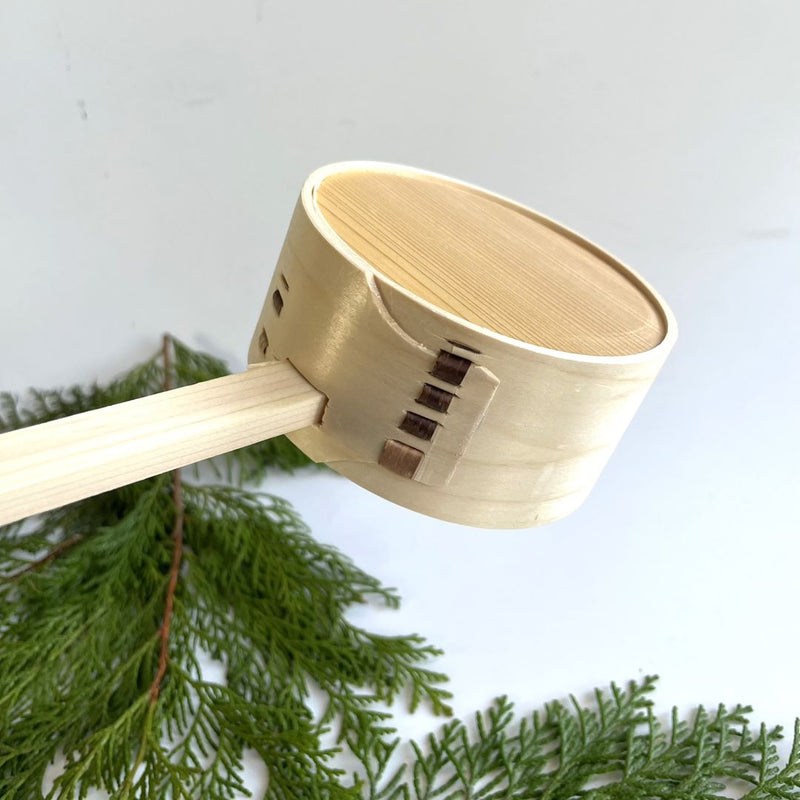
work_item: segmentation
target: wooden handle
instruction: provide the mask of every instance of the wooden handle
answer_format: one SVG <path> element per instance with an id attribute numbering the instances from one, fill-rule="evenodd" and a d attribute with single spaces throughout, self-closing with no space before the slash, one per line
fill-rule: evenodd
<path id="1" fill-rule="evenodd" d="M 279 435 L 318 423 L 327 398 L 312 387 L 288 361 L 276 361 L 251 367 L 248 371 L 0 435 L 0 524 L 4 524 Z"/>

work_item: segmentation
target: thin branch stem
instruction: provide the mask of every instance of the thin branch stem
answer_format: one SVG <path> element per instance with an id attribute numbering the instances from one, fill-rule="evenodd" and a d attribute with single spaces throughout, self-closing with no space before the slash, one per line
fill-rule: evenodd
<path id="1" fill-rule="evenodd" d="M 164 390 L 168 391 L 173 388 L 172 373 L 173 369 L 172 360 L 172 339 L 169 333 L 163 335 L 162 346 L 162 354 L 164 373 Z"/>
<path id="2" fill-rule="evenodd" d="M 155 703 L 158 698 L 162 681 L 167 668 L 169 635 L 174 606 L 174 599 L 178 581 L 183 552 L 183 533 L 185 514 L 183 495 L 181 469 L 173 471 L 173 502 L 177 513 L 172 535 L 173 543 L 173 556 L 168 583 L 164 614 L 159 633 L 161 641 L 161 646 L 158 669 L 151 688 L 151 703 Z"/>
<path id="3" fill-rule="evenodd" d="M 185 515 L 181 469 L 175 469 L 172 474 L 173 502 L 176 516 L 172 534 L 173 546 L 173 557 L 169 575 L 164 614 L 159 632 L 161 644 L 158 669 L 150 690 L 151 705 L 157 701 L 160 691 L 162 681 L 167 669 L 169 636 L 174 606 L 174 599 L 179 576 L 183 553 L 183 535 Z M 169 391 L 173 386 L 172 375 L 173 370 L 172 359 L 172 341 L 169 334 L 165 334 L 163 338 L 164 390 Z"/>
<path id="4" fill-rule="evenodd" d="M 169 642 L 171 623 L 174 611 L 174 602 L 183 555 L 183 539 L 185 515 L 182 475 L 181 469 L 177 469 L 172 472 L 172 495 L 175 512 L 175 520 L 172 533 L 173 553 L 166 594 L 163 618 L 158 633 L 160 648 L 158 667 L 149 691 L 149 704 L 144 723 L 141 742 L 136 758 L 121 789 L 121 795 L 131 788 L 134 778 L 146 755 L 149 734 L 152 726 L 156 707 L 169 660 Z M 164 390 L 169 391 L 172 387 L 172 343 L 170 335 L 165 333 L 163 340 Z"/>
<path id="5" fill-rule="evenodd" d="M 82 541 L 85 537 L 81 534 L 76 534 L 60 543 L 44 556 L 28 564 L 23 568 L 17 571 L 1 577 L 2 582 L 9 583 L 16 581 L 25 575 L 39 569 L 52 561 Z"/>

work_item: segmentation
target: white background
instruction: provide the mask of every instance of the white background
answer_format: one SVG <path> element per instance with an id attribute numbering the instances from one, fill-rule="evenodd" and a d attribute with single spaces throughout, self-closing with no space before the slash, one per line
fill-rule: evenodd
<path id="1" fill-rule="evenodd" d="M 466 529 L 405 512 L 332 475 L 274 480 L 268 488 L 292 498 L 320 539 L 333 543 L 405 597 L 400 613 L 358 612 L 359 621 L 382 630 L 422 633 L 448 651 L 438 666 L 451 675 L 457 712 L 467 713 L 505 691 L 526 710 L 553 697 L 656 671 L 662 675 L 658 706 L 753 702 L 757 718 L 789 725 L 800 711 L 798 590 L 800 478 L 800 357 L 800 3 L 761 0 L 438 2 L 305 2 L 161 0 L 3 1 L 0 17 L 0 388 L 17 390 L 108 377 L 154 350 L 164 329 L 240 367 L 301 182 L 313 167 L 355 157 L 408 163 L 465 179 L 519 200 L 575 228 L 633 266 L 666 296 L 679 320 L 680 342 L 591 497 L 573 517 L 545 528 L 512 533 Z M 403 723 L 410 732 L 429 727 L 423 720 Z"/>

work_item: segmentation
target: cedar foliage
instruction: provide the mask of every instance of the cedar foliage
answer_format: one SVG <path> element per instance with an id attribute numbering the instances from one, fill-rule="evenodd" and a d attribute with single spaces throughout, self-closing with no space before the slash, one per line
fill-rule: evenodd
<path id="1" fill-rule="evenodd" d="M 595 693 L 590 702 L 550 703 L 542 712 L 520 718 L 504 696 L 469 722 L 451 721 L 421 744 L 401 742 L 384 707 L 400 698 L 444 716 L 450 714 L 444 676 L 430 668 L 439 652 L 417 636 L 382 637 L 353 625 L 345 615 L 352 605 L 372 601 L 396 608 L 399 597 L 335 550 L 317 542 L 285 500 L 242 490 L 241 483 L 262 478 L 268 469 L 296 470 L 309 462 L 283 436 L 213 461 L 213 469 L 229 483 L 188 482 L 181 471 L 143 481 L 0 529 L 0 799 L 42 799 L 45 770 L 61 752 L 67 761 L 46 798 L 83 798 L 95 786 L 115 798 L 216 800 L 245 796 L 243 756 L 250 749 L 263 761 L 269 775 L 265 798 L 361 798 L 398 800 L 535 798 L 553 800 L 586 797 L 607 800 L 722 797 L 733 787 L 750 800 L 800 797 L 800 738 L 797 728 L 789 760 L 781 766 L 777 750 L 781 729 L 748 728 L 749 707 L 698 709 L 692 719 L 661 722 L 652 710 L 653 678 Z M 167 336 L 164 351 L 107 386 L 34 392 L 24 401 L 0 395 L 0 432 L 226 374 L 224 364 Z M 204 677 L 197 655 L 204 651 L 224 665 L 224 685 Z M 353 774 L 340 767 L 343 752 L 360 766 Z M 323 745 L 333 728 L 337 744 Z"/>

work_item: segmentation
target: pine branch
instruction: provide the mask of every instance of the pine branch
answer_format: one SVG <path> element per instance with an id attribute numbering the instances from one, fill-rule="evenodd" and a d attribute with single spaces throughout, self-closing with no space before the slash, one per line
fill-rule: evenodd
<path id="1" fill-rule="evenodd" d="M 416 636 L 384 637 L 354 626 L 346 616 L 352 604 L 374 602 L 397 608 L 399 597 L 338 552 L 316 541 L 285 500 L 229 486 L 193 484 L 179 470 L 43 514 L 33 521 L 0 529 L 0 774 L 2 800 L 42 800 L 44 772 L 60 752 L 67 761 L 46 798 L 73 800 L 97 786 L 119 800 L 231 800 L 245 794 L 244 752 L 251 749 L 263 762 L 270 778 L 264 798 L 369 798 L 373 800 L 523 800 L 678 800 L 723 798 L 731 785 L 744 786 L 748 800 L 800 799 L 800 725 L 788 761 L 781 766 L 777 748 L 782 731 L 763 726 L 751 733 L 748 707 L 700 709 L 690 718 L 661 721 L 651 705 L 655 679 L 596 692 L 591 702 L 554 702 L 532 715 L 518 715 L 506 697 L 468 721 L 450 721 L 420 744 L 400 741 L 386 707 L 400 698 L 444 716 L 450 714 L 444 676 L 430 667 L 440 652 Z M 165 336 L 161 353 L 109 385 L 32 393 L 27 403 L 0 395 L 0 431 L 225 374 L 224 364 Z M 215 468 L 239 481 L 272 468 L 289 469 L 307 462 L 286 440 L 237 452 Z M 224 665 L 223 686 L 204 677 L 198 655 L 204 652 Z M 361 767 L 347 775 L 339 764 L 348 753 Z M 324 698 L 321 715 L 311 707 L 312 688 Z M 334 747 L 321 744 L 331 728 L 337 733 Z"/>
<path id="2" fill-rule="evenodd" d="M 584 797 L 594 800 L 701 800 L 723 797 L 732 784 L 751 787 L 739 796 L 751 800 L 800 797 L 800 722 L 796 723 L 794 743 L 787 764 L 780 769 L 776 745 L 781 737 L 780 729 L 761 728 L 759 737 L 750 736 L 746 708 L 719 706 L 714 715 L 699 707 L 691 720 L 682 720 L 674 709 L 668 730 L 663 727 L 653 712 L 651 696 L 656 679 L 647 677 L 639 684 L 631 683 L 624 691 L 613 685 L 607 692 L 596 691 L 593 704 L 583 705 L 573 698 L 569 706 L 556 701 L 529 717 L 515 717 L 512 703 L 502 696 L 485 713 L 476 715 L 472 725 L 459 721 L 448 723 L 422 745 L 413 742 L 410 763 L 391 769 L 400 742 L 380 745 L 366 736 L 352 748 L 364 765 L 363 791 L 370 800 L 430 800 L 434 798 L 470 798 L 474 800 L 501 800 L 529 798 L 563 800 Z"/>
<path id="3" fill-rule="evenodd" d="M 417 637 L 375 637 L 352 626 L 344 616 L 349 606 L 373 598 L 396 607 L 396 596 L 335 551 L 316 542 L 284 500 L 258 497 L 235 488 L 188 484 L 178 471 L 43 514 L 29 531 L 12 524 L 0 534 L 0 567 L 15 578 L 2 586 L 8 600 L 0 611 L 0 797 L 39 798 L 45 768 L 60 750 L 67 764 L 48 795 L 53 798 L 82 797 L 89 786 L 100 786 L 120 797 L 229 797 L 242 790 L 242 756 L 246 747 L 258 752 L 270 772 L 269 797 L 354 797 L 331 760 L 334 753 L 320 745 L 326 724 L 378 714 L 372 707 L 407 690 L 444 711 L 446 692 L 436 685 L 443 678 L 420 664 L 436 653 Z M 166 337 L 160 355 L 108 387 L 34 393 L 29 408 L 6 397 L 3 425 L 30 424 L 76 411 L 222 374 L 223 365 Z M 287 442 L 280 447 L 232 454 L 238 477 L 262 472 L 265 467 L 292 468 L 302 462 Z M 203 648 L 226 664 L 227 686 L 216 686 L 203 678 L 197 654 Z M 311 683 L 331 689 L 329 722 L 318 722 L 307 703 Z"/>

